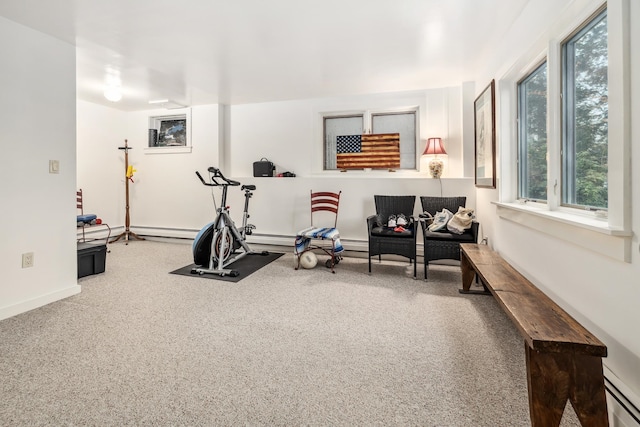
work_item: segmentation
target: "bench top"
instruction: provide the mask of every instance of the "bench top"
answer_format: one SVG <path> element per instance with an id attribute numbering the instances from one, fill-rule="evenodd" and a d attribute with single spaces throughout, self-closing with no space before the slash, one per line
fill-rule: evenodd
<path id="1" fill-rule="evenodd" d="M 486 245 L 472 244 L 460 244 L 461 251 L 504 310 L 514 323 L 531 348 L 543 352 L 563 352 L 576 353 L 593 356 L 606 357 L 607 349 L 603 343 L 503 259 L 499 254 Z"/>

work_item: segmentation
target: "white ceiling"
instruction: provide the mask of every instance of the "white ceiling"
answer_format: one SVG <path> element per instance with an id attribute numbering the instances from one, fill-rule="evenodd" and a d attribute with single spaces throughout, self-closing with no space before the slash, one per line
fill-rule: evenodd
<path id="1" fill-rule="evenodd" d="M 0 0 L 0 16 L 56 37 L 77 46 L 77 98 L 130 111 L 150 108 L 148 101 L 165 98 L 187 105 L 220 103 L 235 104 L 322 97 L 338 95 L 399 91 L 451 86 L 471 79 L 491 47 L 501 39 L 529 0 L 181 0 Z M 123 98 L 117 103 L 107 101 L 102 94 L 108 71 L 120 76 Z"/>

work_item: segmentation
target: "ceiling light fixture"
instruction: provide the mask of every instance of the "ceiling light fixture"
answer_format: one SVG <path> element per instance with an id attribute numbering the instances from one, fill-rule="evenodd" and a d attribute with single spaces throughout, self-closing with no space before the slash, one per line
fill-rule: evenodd
<path id="1" fill-rule="evenodd" d="M 119 102 L 122 98 L 122 91 L 121 80 L 119 71 L 111 68 L 107 68 L 105 75 L 105 84 L 103 93 L 106 99 L 112 102 Z"/>
<path id="2" fill-rule="evenodd" d="M 158 100 L 153 100 L 149 101 L 149 104 L 152 105 L 168 109 L 175 109 L 186 108 L 187 106 L 171 100 L 167 99 L 160 99 Z"/>
<path id="3" fill-rule="evenodd" d="M 122 98 L 122 93 L 121 86 L 119 85 L 118 85 L 113 84 L 105 86 L 104 93 L 104 95 L 106 99 L 112 102 L 117 102 L 121 100 Z"/>

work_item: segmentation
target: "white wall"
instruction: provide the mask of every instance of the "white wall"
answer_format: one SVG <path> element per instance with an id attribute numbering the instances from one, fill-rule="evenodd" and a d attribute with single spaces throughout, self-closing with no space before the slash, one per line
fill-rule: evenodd
<path id="1" fill-rule="evenodd" d="M 347 249 L 366 250 L 365 217 L 374 213 L 373 194 L 440 195 L 440 182 L 429 177 L 426 171 L 396 172 L 376 171 L 320 172 L 322 147 L 321 112 L 349 109 L 384 108 L 419 106 L 421 139 L 417 149 L 419 155 L 424 148 L 424 138 L 437 135 L 443 138 L 449 155 L 442 184 L 443 195 L 467 195 L 469 207 L 476 204 L 472 178 L 462 178 L 464 167 L 463 156 L 473 150 L 462 143 L 461 88 L 444 88 L 416 92 L 231 106 L 208 105 L 190 108 L 192 152 L 166 154 L 161 150 L 148 150 L 147 133 L 149 117 L 183 112 L 176 110 L 153 110 L 129 113 L 114 112 L 107 108 L 79 102 L 78 125 L 79 129 L 78 156 L 89 156 L 89 165 L 78 169 L 78 179 L 87 195 L 95 193 L 87 204 L 115 228 L 114 235 L 122 231 L 124 223 L 124 154 L 116 149 L 127 138 L 130 146 L 129 163 L 137 169 L 130 187 L 131 230 L 137 233 L 192 238 L 198 230 L 214 218 L 210 189 L 201 185 L 195 175 L 196 169 L 205 175 L 208 166 L 218 166 L 226 176 L 258 187 L 250 204 L 251 221 L 258 228 L 249 241 L 264 243 L 290 244 L 297 231 L 309 225 L 309 191 L 323 189 L 344 191 L 338 224 Z M 297 178 L 253 178 L 252 164 L 263 156 L 275 162 L 279 171 L 294 171 Z M 228 204 L 235 219 L 240 222 L 244 196 L 239 188 L 230 188 Z M 118 133 L 102 132 L 107 121 Z M 220 190 L 213 190 L 219 204 Z M 417 200 L 416 213 L 421 210 Z"/>
<path id="2" fill-rule="evenodd" d="M 520 271 L 548 294 L 603 341 L 608 347 L 609 355 L 603 361 L 608 374 L 607 378 L 620 387 L 636 406 L 640 406 L 640 335 L 637 330 L 640 320 L 638 305 L 640 298 L 640 262 L 638 238 L 640 231 L 640 189 L 633 185 L 632 210 L 632 254 L 630 263 L 619 261 L 549 235 L 498 217 L 493 202 L 499 200 L 499 190 L 477 189 L 477 200 L 480 219 L 492 245 Z M 520 61 L 520 57 L 539 37 L 550 24 L 549 16 L 560 16 L 564 10 L 571 12 L 567 16 L 588 16 L 597 6 L 598 1 L 582 0 L 558 2 L 554 0 L 528 4 L 524 13 L 501 44 L 494 49 L 501 54 L 488 63 L 487 69 L 480 72 L 483 81 L 476 81 L 476 88 L 483 88 L 492 77 L 498 80 Z M 631 40 L 631 133 L 632 147 L 640 147 L 640 24 L 640 4 L 636 1 L 630 1 Z M 640 178 L 640 151 L 632 149 L 632 172 L 626 179 L 636 183 Z M 516 144 L 512 134 L 498 135 L 499 152 Z M 618 9 L 624 0 L 611 0 L 608 7 Z M 506 178 L 499 169 L 498 184 Z M 503 116 L 498 118 L 498 123 L 512 118 Z"/>
<path id="3" fill-rule="evenodd" d="M 77 101 L 77 186 L 83 190 L 84 206 L 84 212 L 95 214 L 110 226 L 122 225 L 124 221 L 123 181 L 124 173 L 122 162 L 123 153 L 117 148 L 124 145 L 124 141 L 127 137 L 125 126 L 126 113 L 118 110 L 83 101 Z M 103 234 L 104 228 L 97 228 L 88 232 L 98 231 Z"/>
<path id="4" fill-rule="evenodd" d="M 309 190 L 343 191 L 338 226 L 347 249 L 366 250 L 366 232 L 365 217 L 374 213 L 373 194 L 440 195 L 440 182 L 429 177 L 424 163 L 419 171 L 356 171 L 340 172 L 322 171 L 323 154 L 322 113 L 331 112 L 371 110 L 419 106 L 419 143 L 416 149 L 418 156 L 423 152 L 426 138 L 436 136 L 442 137 L 448 153 L 442 184 L 442 195 L 464 195 L 468 197 L 468 206 L 475 207 L 475 193 L 472 178 L 464 179 L 465 163 L 474 147 L 463 145 L 462 118 L 462 91 L 459 87 L 419 91 L 355 96 L 231 106 L 229 110 L 229 144 L 224 148 L 230 152 L 229 173 L 238 180 L 255 183 L 258 187 L 252 200 L 252 221 L 257 227 L 255 240 L 264 234 L 292 237 L 309 223 Z M 276 164 L 276 172 L 293 171 L 297 178 L 252 178 L 252 164 L 264 156 Z M 235 205 L 241 207 L 239 192 L 230 194 L 239 198 Z M 417 213 L 421 210 L 418 198 L 415 207 Z"/>
<path id="5" fill-rule="evenodd" d="M 230 152 L 231 172 L 239 176 L 252 176 L 252 162 L 265 156 L 276 164 L 278 171 L 293 171 L 299 176 L 328 176 L 332 173 L 322 171 L 323 153 L 322 113 L 396 109 L 419 107 L 418 128 L 419 142 L 416 148 L 417 155 L 421 155 L 428 137 L 442 137 L 448 156 L 443 177 L 464 177 L 463 154 L 465 148 L 472 151 L 473 147 L 463 147 L 462 122 L 462 87 L 452 87 L 419 91 L 352 96 L 296 101 L 264 103 L 231 106 L 229 122 L 230 144 L 226 147 Z M 428 177 L 428 171 L 416 172 L 399 171 L 395 174 L 407 177 Z M 372 171 L 366 177 L 386 178 L 389 173 Z M 348 171 L 352 175 L 365 173 L 357 171 Z M 336 171 L 334 175 L 342 174 Z"/>
<path id="6" fill-rule="evenodd" d="M 218 165 L 220 157 L 219 109 L 217 105 L 195 106 L 184 111 L 190 114 L 190 128 L 191 152 L 181 153 L 165 153 L 162 149 L 148 150 L 148 129 L 150 116 L 182 113 L 184 110 L 155 110 L 127 113 L 126 122 L 129 145 L 134 147 L 129 153 L 129 162 L 137 171 L 134 176 L 134 183 L 130 183 L 130 208 L 132 229 L 136 226 L 139 233 L 144 233 L 146 229 L 156 229 L 196 230 L 210 220 L 210 214 L 207 203 L 210 199 L 195 174 L 196 169 L 205 173 L 207 166 Z M 120 199 L 124 200 L 124 179 L 122 179 L 122 195 Z M 185 235 L 178 231 L 173 236 L 181 237 Z M 124 174 L 124 163 L 121 162 L 122 174 Z M 192 238 L 192 232 L 186 235 Z M 168 230 L 164 234 L 172 233 Z"/>
<path id="7" fill-rule="evenodd" d="M 112 237 L 119 235 L 125 227 L 126 188 L 124 143 L 127 139 L 128 151 L 128 162 L 136 171 L 129 185 L 130 222 L 132 231 L 142 234 L 149 233 L 173 237 L 193 237 L 193 232 L 208 221 L 210 214 L 207 203 L 207 197 L 195 174 L 195 170 L 206 171 L 206 166 L 218 164 L 220 147 L 219 110 L 218 105 L 200 106 L 182 110 L 152 110 L 136 112 L 125 112 L 86 102 L 78 101 L 78 159 L 78 186 L 83 189 L 85 197 L 85 212 L 95 213 L 113 228 Z M 175 152 L 171 150 L 149 149 L 148 144 L 149 117 L 187 113 L 190 121 L 190 132 L 191 150 L 187 152 Z M 103 229 L 96 229 L 102 235 Z"/>
<path id="8" fill-rule="evenodd" d="M 0 17 L 0 45 L 2 93 L 0 97 L 0 114 L 3 118 L 2 141 L 2 167 L 0 171 L 0 181 L 2 185 L 2 208 L 0 212 L 0 268 L 2 275 L 0 286 L 0 320 L 79 292 L 80 288 L 77 284 L 75 225 L 76 154 L 75 149 L 75 50 L 72 46 L 4 19 Z M 34 268 L 22 269 L 21 258 L 24 252 L 34 252 Z M 60 174 L 49 174 L 49 160 L 60 160 Z"/>

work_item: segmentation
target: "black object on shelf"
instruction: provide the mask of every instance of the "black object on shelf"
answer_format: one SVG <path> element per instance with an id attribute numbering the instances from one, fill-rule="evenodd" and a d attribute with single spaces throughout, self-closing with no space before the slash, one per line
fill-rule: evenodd
<path id="1" fill-rule="evenodd" d="M 151 147 L 156 147 L 158 144 L 158 130 L 156 129 L 149 129 L 149 139 L 148 146 Z"/>
<path id="2" fill-rule="evenodd" d="M 273 177 L 275 170 L 275 166 L 272 162 L 265 158 L 262 158 L 261 160 L 253 163 L 253 177 Z"/>

